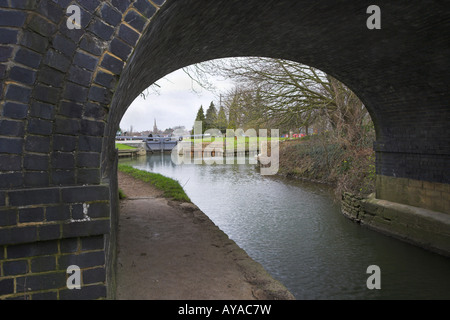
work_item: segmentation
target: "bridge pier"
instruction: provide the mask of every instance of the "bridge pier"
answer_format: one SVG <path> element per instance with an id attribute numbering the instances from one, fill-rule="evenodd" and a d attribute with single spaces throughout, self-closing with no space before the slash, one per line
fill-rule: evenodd
<path id="1" fill-rule="evenodd" d="M 450 184 L 426 181 L 407 178 L 401 178 L 381 175 L 377 175 L 376 184 L 376 198 L 388 201 L 412 206 L 434 211 L 450 214 Z"/>

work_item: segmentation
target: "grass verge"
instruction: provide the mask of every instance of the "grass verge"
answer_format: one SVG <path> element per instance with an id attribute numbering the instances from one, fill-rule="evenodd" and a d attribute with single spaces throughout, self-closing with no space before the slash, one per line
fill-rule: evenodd
<path id="1" fill-rule="evenodd" d="M 122 172 L 142 181 L 149 183 L 155 187 L 163 192 L 163 196 L 169 199 L 177 201 L 186 202 L 191 202 L 191 201 L 181 186 L 178 181 L 172 179 L 164 176 L 160 174 L 143 171 L 124 164 L 119 164 L 118 169 Z"/>

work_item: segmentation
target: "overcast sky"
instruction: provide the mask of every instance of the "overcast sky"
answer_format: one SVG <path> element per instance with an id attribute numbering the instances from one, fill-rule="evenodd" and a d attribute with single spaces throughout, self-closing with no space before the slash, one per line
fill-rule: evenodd
<path id="1" fill-rule="evenodd" d="M 201 88 L 196 84 L 180 69 L 157 81 L 159 94 L 149 89 L 151 94 L 145 98 L 138 96 L 128 109 L 121 121 L 120 128 L 124 131 L 129 131 L 131 125 L 134 132 L 149 130 L 153 130 L 154 119 L 156 119 L 158 129 L 162 130 L 179 126 L 184 126 L 189 131 L 192 127 L 198 110 L 201 104 L 205 112 L 213 100 L 217 109 L 219 104 L 218 99 L 213 93 Z M 223 92 L 232 87 L 231 82 L 216 79 L 214 82 Z M 191 89 L 194 88 L 196 92 Z"/>

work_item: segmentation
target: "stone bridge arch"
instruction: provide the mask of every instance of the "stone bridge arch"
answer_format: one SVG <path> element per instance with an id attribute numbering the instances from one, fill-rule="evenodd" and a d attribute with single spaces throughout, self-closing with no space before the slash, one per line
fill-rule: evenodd
<path id="1" fill-rule="evenodd" d="M 399 205 L 409 213 L 407 228 L 421 228 L 422 221 L 431 219 L 432 230 L 422 242 L 435 249 L 449 253 L 448 214 L 450 210 L 450 138 L 448 128 L 450 117 L 450 34 L 450 11 L 442 2 L 412 3 L 408 1 L 377 1 L 381 11 L 381 30 L 369 30 L 366 26 L 368 1 L 316 1 L 160 0 L 37 0 L 0 0 L 0 243 L 0 298 L 43 298 L 52 299 L 113 297 L 114 279 L 114 249 L 117 212 L 117 188 L 115 166 L 114 136 L 121 118 L 129 105 L 142 90 L 165 75 L 182 67 L 209 59 L 236 56 L 258 56 L 277 57 L 300 62 L 319 68 L 345 83 L 364 101 L 376 125 L 377 200 Z M 83 290 L 66 289 L 66 268 L 74 263 L 82 269 Z M 80 29 L 68 29 L 67 22 L 69 5 L 79 6 L 81 15 Z M 418 220 L 415 207 L 425 209 L 425 218 Z"/>

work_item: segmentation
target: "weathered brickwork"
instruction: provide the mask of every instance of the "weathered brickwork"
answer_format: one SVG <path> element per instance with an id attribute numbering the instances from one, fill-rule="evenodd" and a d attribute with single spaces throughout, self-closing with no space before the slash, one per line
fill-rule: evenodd
<path id="1" fill-rule="evenodd" d="M 362 204 L 363 197 L 346 192 L 345 191 L 342 195 L 341 207 L 341 211 L 347 216 L 352 218 L 354 220 L 358 220 L 359 217 L 365 213 Z"/>
<path id="2" fill-rule="evenodd" d="M 0 246 L 0 295 L 4 299 L 25 300 L 56 299 L 89 299 L 106 298 L 106 277 L 104 243 L 104 235 L 92 237 L 81 237 L 22 244 Z M 66 269 L 72 265 L 80 266 L 81 273 L 81 289 L 69 290 L 66 285 L 67 277 Z"/>
<path id="3" fill-rule="evenodd" d="M 110 232 L 109 186 L 86 186 L 84 187 L 74 187 L 26 189 L 2 192 L 0 206 L 0 266 L 0 297 L 8 299 L 33 299 L 56 298 L 65 299 L 106 297 L 105 266 L 105 244 L 104 235 Z M 77 265 L 82 269 L 83 281 L 82 290 L 69 290 L 66 286 L 66 270 L 71 265 Z"/>
<path id="4" fill-rule="evenodd" d="M 0 108 L 2 117 L 0 129 L 0 155 L 3 161 L 0 167 L 0 188 L 39 187 L 66 185 L 99 184 L 101 180 L 100 161 L 107 112 L 118 77 L 142 32 L 159 6 L 149 1 L 57 1 L 43 0 L 39 1 L 3 1 L 0 8 L 1 48 L 2 104 Z M 66 11 L 69 4 L 78 4 L 81 9 L 81 29 L 70 30 L 66 25 L 67 17 Z"/>
<path id="5" fill-rule="evenodd" d="M 448 122 L 449 116 L 450 51 L 448 34 L 441 30 L 450 30 L 450 13 L 444 4 L 402 1 L 379 1 L 383 19 L 381 30 L 367 30 L 366 25 L 368 3 L 350 1 L 322 1 L 152 0 L 0 0 L 0 241 L 1 251 L 0 298 L 96 298 L 113 297 L 115 231 L 117 227 L 117 182 L 115 178 L 115 160 L 114 137 L 123 114 L 138 94 L 160 78 L 181 67 L 210 59 L 234 56 L 263 56 L 295 60 L 318 68 L 336 77 L 353 89 L 364 102 L 372 116 L 377 130 L 377 174 L 384 179 L 376 191 L 381 198 L 389 198 L 391 190 L 402 183 L 398 178 L 423 182 L 420 203 L 409 197 L 397 197 L 398 201 L 447 213 L 449 203 L 444 200 L 448 194 L 450 158 Z M 71 261 L 75 255 L 81 264 L 95 255 L 95 264 L 83 266 L 84 289 L 80 291 L 64 290 L 64 261 Z M 19 257 L 10 256 L 9 250 L 17 246 L 33 248 L 52 242 L 58 250 L 43 254 L 30 253 Z M 71 5 L 79 6 L 81 15 L 78 29 L 69 29 L 67 8 Z M 103 249 L 83 250 L 82 242 L 104 237 Z M 77 254 L 69 254 L 61 246 L 68 239 L 77 239 Z M 27 278 L 31 290 L 20 288 Z M 432 191 L 426 183 L 434 183 Z"/>
<path id="6" fill-rule="evenodd" d="M 45 188 L 37 189 L 25 189 L 3 192 L 3 206 L 0 206 L 0 244 L 12 244 L 81 236 L 104 234 L 109 232 L 109 186 L 79 186 L 77 187 Z"/>

